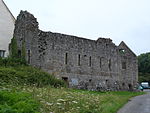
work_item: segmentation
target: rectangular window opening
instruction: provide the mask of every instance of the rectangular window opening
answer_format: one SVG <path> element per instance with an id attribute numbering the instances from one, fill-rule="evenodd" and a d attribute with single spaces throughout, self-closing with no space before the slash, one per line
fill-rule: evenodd
<path id="1" fill-rule="evenodd" d="M 126 69 L 126 62 L 122 62 L 122 69 Z"/>
<path id="2" fill-rule="evenodd" d="M 30 64 L 31 54 L 29 49 L 28 52 L 28 64 Z"/>
<path id="3" fill-rule="evenodd" d="M 80 60 L 80 53 L 78 56 L 78 66 L 82 65 L 80 63 L 81 58 Z"/>
<path id="4" fill-rule="evenodd" d="M 68 64 L 68 53 L 65 53 L 65 64 Z"/>
<path id="5" fill-rule="evenodd" d="M 109 67 L 110 72 L 111 70 L 111 59 L 109 59 L 109 65 L 108 63 Z"/>
<path id="6" fill-rule="evenodd" d="M 100 69 L 102 66 L 102 58 L 100 58 Z"/>
<path id="7" fill-rule="evenodd" d="M 91 55 L 89 58 L 89 65 L 91 68 L 91 62 L 92 64 L 91 59 Z"/>

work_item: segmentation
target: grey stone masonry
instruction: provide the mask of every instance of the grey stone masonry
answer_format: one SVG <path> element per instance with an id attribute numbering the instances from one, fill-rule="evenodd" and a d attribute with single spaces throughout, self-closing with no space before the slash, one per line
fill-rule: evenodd
<path id="1" fill-rule="evenodd" d="M 135 90 L 137 85 L 138 79 L 138 71 L 137 58 L 135 54 L 129 49 L 127 45 L 123 42 L 118 46 L 113 43 L 111 39 L 103 38 L 99 38 L 96 40 L 92 40 L 79 37 L 57 33 L 40 31 L 38 27 L 38 23 L 36 19 L 33 15 L 26 11 L 21 11 L 17 19 L 15 24 L 14 37 L 17 39 L 18 51 L 21 51 L 23 40 L 25 43 L 26 55 L 26 59 L 29 64 L 36 67 L 40 68 L 49 73 L 54 75 L 58 78 L 66 81 L 69 87 L 73 88 L 93 90 L 101 91 L 114 90 L 112 91 L 123 90 Z"/>

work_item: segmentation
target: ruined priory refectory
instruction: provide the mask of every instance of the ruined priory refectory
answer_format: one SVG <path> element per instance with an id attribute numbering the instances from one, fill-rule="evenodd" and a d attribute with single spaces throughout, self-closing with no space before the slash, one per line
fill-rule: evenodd
<path id="1" fill-rule="evenodd" d="M 115 91 L 120 90 L 135 90 L 137 85 L 138 79 L 138 69 L 137 58 L 135 54 L 131 50 L 123 41 L 118 46 L 113 43 L 111 39 L 103 38 L 99 38 L 96 40 L 92 40 L 84 38 L 57 33 L 50 32 L 46 32 L 39 30 L 38 23 L 36 19 L 33 15 L 26 11 L 21 11 L 16 20 L 14 33 L 14 37 L 17 41 L 18 53 L 21 57 L 22 53 L 22 49 L 24 45 L 26 56 L 25 54 L 26 60 L 30 65 L 40 68 L 45 71 L 52 74 L 58 78 L 66 81 L 69 87 L 81 89 L 95 90 L 102 91 L 111 90 Z"/>

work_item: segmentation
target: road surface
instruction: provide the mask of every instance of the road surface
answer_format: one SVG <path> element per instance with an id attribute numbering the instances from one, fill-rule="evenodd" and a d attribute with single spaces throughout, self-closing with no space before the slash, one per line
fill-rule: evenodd
<path id="1" fill-rule="evenodd" d="M 131 99 L 124 107 L 120 109 L 117 113 L 150 113 L 150 90 L 144 90 L 148 93 L 147 94 L 139 96 L 137 96 Z"/>

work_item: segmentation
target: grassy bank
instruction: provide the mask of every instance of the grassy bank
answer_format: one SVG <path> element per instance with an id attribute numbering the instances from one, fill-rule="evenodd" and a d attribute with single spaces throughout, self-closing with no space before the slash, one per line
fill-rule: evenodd
<path id="1" fill-rule="evenodd" d="M 38 87 L 46 86 L 47 85 L 57 87 L 65 86 L 65 83 L 61 80 L 60 80 L 49 74 L 38 69 L 34 68 L 30 66 L 16 66 L 18 67 L 14 66 L 16 67 L 0 67 L 0 84 L 4 83 L 8 84 L 27 85 L 31 85 L 29 86 L 36 85 Z"/>
<path id="2" fill-rule="evenodd" d="M 4 90 L 0 90 L 0 113 L 41 113 L 39 112 L 40 104 L 39 105 L 38 101 L 34 100 L 31 94 L 19 91 L 20 92 L 13 90 L 15 91 L 10 90 L 6 90 L 6 89 Z"/>
<path id="3" fill-rule="evenodd" d="M 4 85 L 6 86 L 1 86 L 1 89 L 6 90 L 20 92 L 27 93 L 31 95 L 32 99 L 38 103 L 39 105 L 37 111 L 37 112 L 46 113 L 91 113 L 117 113 L 115 112 L 124 105 L 131 97 L 143 94 L 143 92 L 96 92 L 88 91 L 78 90 L 63 88 L 45 87 L 41 87 L 41 88 L 34 86 L 20 86 L 8 85 Z M 22 113 L 24 112 L 19 112 Z"/>
<path id="4" fill-rule="evenodd" d="M 34 89 L 35 98 L 39 100 L 39 101 L 43 106 L 43 112 L 49 113 L 47 112 L 62 113 L 116 113 L 120 107 L 122 107 L 128 100 L 130 98 L 139 94 L 140 93 L 122 92 L 96 92 L 86 91 L 67 89 L 63 89 L 45 88 L 37 88 L 39 89 Z"/>
<path id="5" fill-rule="evenodd" d="M 22 63 L 15 62 L 11 60 L 1 60 L 0 64 L 3 63 L 0 66 L 0 113 L 116 113 L 116 111 L 126 103 L 129 99 L 130 98 L 137 95 L 143 94 L 143 92 L 97 92 L 78 90 L 65 88 L 65 83 L 61 80 L 57 79 L 53 76 L 47 73 L 35 68 L 26 65 L 22 65 Z"/>

